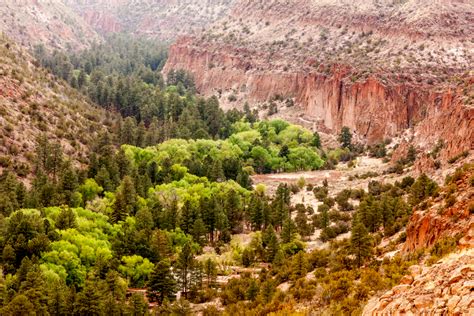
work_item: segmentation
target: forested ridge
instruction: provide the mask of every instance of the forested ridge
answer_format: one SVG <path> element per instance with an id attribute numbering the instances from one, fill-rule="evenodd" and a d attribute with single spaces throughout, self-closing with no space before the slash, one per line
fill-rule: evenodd
<path id="1" fill-rule="evenodd" d="M 438 185 L 424 174 L 416 179 L 408 177 L 391 185 L 371 180 L 367 190 L 353 188 L 331 193 L 326 183 L 315 187 L 301 180 L 296 184 L 281 184 L 273 195 L 262 185 L 253 186 L 251 176 L 256 173 L 272 173 L 327 169 L 367 151 L 354 142 L 348 128 L 341 130 L 338 149 L 323 148 L 318 134 L 281 120 L 263 121 L 246 106 L 244 111 L 221 111 L 216 97 L 206 99 L 196 95 L 192 77 L 184 70 L 175 70 L 164 79 L 160 72 L 166 57 L 166 48 L 147 41 L 117 36 L 84 52 L 50 52 L 40 46 L 35 49 L 37 62 L 98 105 L 123 116 L 109 132 L 103 131 L 96 139 L 85 167 L 74 166 L 59 143 L 43 135 L 37 138 L 30 184 L 24 182 L 11 170 L 6 169 L 0 176 L 0 244 L 1 248 L 0 315 L 149 315 L 192 315 L 194 305 L 221 299 L 222 306 L 206 305 L 202 310 L 205 315 L 230 314 L 246 315 L 283 314 L 294 311 L 298 304 L 308 302 L 332 314 L 359 313 L 370 295 L 397 284 L 416 255 L 407 260 L 398 256 L 378 260 L 376 247 L 382 238 L 398 234 L 398 242 L 407 237 L 402 231 L 414 207 L 439 193 Z M 321 204 L 316 210 L 302 204 L 293 205 L 290 198 L 302 189 L 311 192 Z M 306 251 L 305 241 L 317 228 L 321 230 L 320 240 L 330 243 L 328 248 Z M 236 278 L 218 283 L 218 276 L 227 276 L 236 265 L 244 271 Z M 385 156 L 385 143 L 367 149 L 372 156 Z M 441 253 L 453 243 L 453 239 L 437 246 Z M 242 235 L 250 236 L 249 243 L 238 242 Z M 340 240 L 335 238 L 350 231 L 350 238 Z M 279 286 L 286 283 L 292 285 L 284 292 Z M 414 162 L 412 156 L 399 164 Z M 145 294 L 129 289 L 143 289 Z"/>

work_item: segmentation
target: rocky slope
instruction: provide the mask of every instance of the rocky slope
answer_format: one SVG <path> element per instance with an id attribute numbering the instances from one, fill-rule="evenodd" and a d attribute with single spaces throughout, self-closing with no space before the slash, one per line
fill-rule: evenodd
<path id="1" fill-rule="evenodd" d="M 473 183 L 474 179 L 474 165 L 471 164 L 468 170 L 461 174 L 459 171 L 455 173 L 455 178 L 449 185 L 442 190 L 438 197 L 434 198 L 428 202 L 428 208 L 424 209 L 421 207 L 416 208 L 413 213 L 406 229 L 407 239 L 404 245 L 403 250 L 407 253 L 432 246 L 437 241 L 442 238 L 451 237 L 458 235 L 463 236 L 469 236 L 470 229 L 474 234 L 474 187 Z M 471 240 L 471 246 L 474 247 L 474 240 Z M 465 240 L 465 243 L 469 244 L 469 240 Z"/>
<path id="2" fill-rule="evenodd" d="M 422 260 L 421 265 L 410 266 L 410 274 L 403 277 L 400 283 L 389 291 L 370 300 L 365 307 L 363 315 L 391 315 L 395 313 L 438 315 L 470 315 L 474 309 L 474 198 L 474 165 L 470 164 L 455 172 L 448 184 L 440 193 L 438 197 L 428 201 L 428 208 L 424 210 L 420 208 L 415 209 L 406 230 L 407 238 L 402 248 L 405 256 L 428 249 L 436 244 L 441 245 L 448 239 L 454 240 L 459 239 L 455 252 L 429 266 L 429 260 Z"/>
<path id="3" fill-rule="evenodd" d="M 473 264 L 474 260 L 474 248 L 449 255 L 430 267 L 414 266 L 410 267 L 411 274 L 406 276 L 402 279 L 401 284 L 377 298 L 370 300 L 363 311 L 363 315 L 393 315 L 397 314 L 418 315 L 471 315 L 474 308 L 474 268 Z"/>
<path id="4" fill-rule="evenodd" d="M 39 135 L 46 134 L 51 141 L 60 142 L 63 148 L 64 154 L 70 158 L 78 165 L 86 161 L 90 149 L 99 132 L 109 128 L 117 117 L 113 114 L 104 111 L 89 104 L 75 91 L 55 78 L 44 70 L 36 67 L 31 58 L 24 50 L 5 37 L 0 35 L 0 173 L 4 168 L 13 169 L 20 176 L 27 175 L 33 164 L 36 139 Z"/>
<path id="5" fill-rule="evenodd" d="M 472 2 L 454 0 L 438 2 L 423 0 L 399 1 L 322 1 L 293 0 L 289 1 L 238 1 L 228 18 L 221 20 L 199 36 L 184 37 L 171 47 L 169 60 L 163 72 L 180 68 L 189 70 L 194 74 L 198 89 L 205 94 L 218 93 L 229 108 L 240 106 L 246 101 L 261 103 L 275 99 L 294 100 L 306 118 L 335 132 L 347 125 L 370 142 L 377 142 L 386 137 L 395 137 L 412 128 L 410 137 L 414 137 L 421 149 L 428 150 L 440 139 L 444 139 L 447 144 L 442 153 L 443 160 L 473 148 L 474 111 L 471 104 L 474 98 L 472 73 L 466 71 L 473 68 L 473 43 L 468 35 L 474 31 L 474 7 Z"/>
<path id="6" fill-rule="evenodd" d="M 48 47 L 55 49 L 64 49 L 69 48 L 78 49 L 83 48 L 91 43 L 100 39 L 94 30 L 78 15 L 74 12 L 60 0 L 49 0 L 45 1 L 39 0 L 5 0 L 0 5 L 0 30 L 20 44 L 26 47 L 31 47 L 37 44 L 43 44 Z"/>
<path id="7" fill-rule="evenodd" d="M 225 15 L 235 0 L 209 0 L 205 1 L 193 0 L 140 0 L 136 1 L 122 0 L 63 0 L 70 6 L 83 16 L 84 20 L 97 30 L 103 33 L 126 32 L 149 37 L 155 37 L 164 40 L 172 40 L 181 34 L 187 34 L 202 30 L 203 28 Z"/>

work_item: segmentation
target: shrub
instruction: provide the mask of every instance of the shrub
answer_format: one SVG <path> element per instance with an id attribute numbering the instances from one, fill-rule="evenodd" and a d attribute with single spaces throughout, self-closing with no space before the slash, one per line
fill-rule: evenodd
<path id="1" fill-rule="evenodd" d="M 456 202 L 456 199 L 454 195 L 450 194 L 446 197 L 445 202 L 445 207 L 449 207 L 453 206 Z"/>
<path id="2" fill-rule="evenodd" d="M 469 154 L 468 150 L 463 152 L 453 157 L 448 160 L 448 163 L 453 164 L 459 160 L 462 159 L 466 158 Z"/>
<path id="3" fill-rule="evenodd" d="M 435 244 L 434 244 L 430 251 L 431 256 L 428 260 L 428 264 L 432 264 L 439 260 L 439 259 L 452 252 L 456 249 L 457 245 L 458 238 L 456 237 L 449 237 L 438 240 Z"/>

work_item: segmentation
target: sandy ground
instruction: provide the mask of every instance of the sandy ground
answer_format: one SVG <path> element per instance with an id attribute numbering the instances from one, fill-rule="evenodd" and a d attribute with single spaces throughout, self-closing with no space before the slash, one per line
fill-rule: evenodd
<path id="1" fill-rule="evenodd" d="M 393 182 L 402 178 L 402 176 L 387 175 L 383 175 L 384 171 L 389 168 L 389 164 L 383 163 L 381 159 L 371 158 L 367 156 L 358 157 L 356 166 L 348 169 L 347 164 L 339 164 L 335 170 L 326 170 L 302 172 L 258 175 L 253 176 L 254 185 L 260 184 L 264 184 L 268 194 L 274 194 L 277 188 L 280 183 L 286 183 L 290 184 L 297 183 L 299 179 L 304 178 L 306 183 L 316 186 L 321 186 L 324 180 L 328 181 L 329 195 L 334 197 L 336 194 L 345 189 L 361 189 L 368 190 L 368 183 L 373 180 L 393 183 Z M 304 188 L 297 193 L 291 195 L 291 205 L 302 204 L 313 207 L 315 213 L 322 203 L 316 199 L 312 191 L 310 191 Z M 306 251 L 310 252 L 315 249 L 323 249 L 328 247 L 330 243 L 324 243 L 319 240 L 321 230 L 315 230 L 315 232 L 305 240 L 306 247 Z M 358 175 L 362 175 L 368 172 L 376 172 L 378 176 L 364 179 L 354 178 Z M 350 238 L 350 232 L 339 235 L 335 240 L 341 240 L 346 238 Z M 353 205 L 357 205 L 357 201 L 349 200 Z M 295 212 L 292 216 L 296 216 Z"/>
<path id="2" fill-rule="evenodd" d="M 396 181 L 393 175 L 387 176 L 381 175 L 390 165 L 383 163 L 381 159 L 371 158 L 367 156 L 357 158 L 357 165 L 353 168 L 348 168 L 346 164 L 339 164 L 335 170 L 327 170 L 307 171 L 291 173 L 267 174 L 252 175 L 253 185 L 262 184 L 266 186 L 268 194 L 273 194 L 280 183 L 296 183 L 301 178 L 305 179 L 306 184 L 311 184 L 315 186 L 321 186 L 324 180 L 328 181 L 330 193 L 336 193 L 348 188 L 362 188 L 367 189 L 370 180 Z M 362 175 L 368 172 L 375 172 L 379 174 L 377 177 L 364 179 L 356 179 L 350 180 L 350 176 Z"/>

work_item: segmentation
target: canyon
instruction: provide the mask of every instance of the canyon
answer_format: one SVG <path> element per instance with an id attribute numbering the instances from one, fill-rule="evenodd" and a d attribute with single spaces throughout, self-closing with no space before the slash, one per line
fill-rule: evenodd
<path id="1" fill-rule="evenodd" d="M 472 72 L 465 71 L 472 68 L 473 47 L 466 32 L 472 29 L 474 14 L 464 1 L 444 1 L 442 6 L 434 10 L 435 4 L 425 1 L 409 1 L 404 4 L 395 4 L 391 1 L 380 1 L 374 4 L 327 1 L 282 1 L 256 2 L 242 1 L 233 8 L 229 17 L 218 22 L 200 35 L 182 37 L 171 47 L 168 61 L 163 72 L 167 73 L 172 69 L 186 69 L 194 74 L 198 90 L 205 95 L 218 94 L 225 107 L 238 107 L 248 102 L 257 106 L 277 99 L 292 100 L 299 109 L 302 116 L 335 133 L 345 125 L 369 143 L 377 143 L 384 139 L 405 136 L 409 141 L 413 138 L 420 151 L 428 152 L 441 138 L 446 144 L 441 154 L 443 161 L 474 148 L 474 111 L 472 105 L 474 96 Z M 445 19 L 440 20 L 438 16 L 453 16 L 459 14 L 447 27 Z M 425 29 L 419 25 L 431 25 Z"/>
<path id="2" fill-rule="evenodd" d="M 0 9 L 0 30 L 19 44 L 30 49 L 36 45 L 41 44 L 52 49 L 82 49 L 86 48 L 95 41 L 99 41 L 100 37 L 93 28 L 61 0 L 7 0 L 1 2 Z"/>
<path id="3" fill-rule="evenodd" d="M 26 50 L 43 43 L 47 50 L 79 51 L 105 39 L 112 34 L 124 33 L 171 44 L 167 61 L 162 72 L 165 78 L 172 70 L 185 70 L 193 75 L 197 92 L 204 97 L 217 96 L 223 109 L 243 109 L 246 103 L 263 118 L 280 118 L 310 127 L 321 134 L 324 149 L 328 153 L 340 146 L 336 136 L 345 125 L 350 128 L 355 140 L 370 145 L 387 142 L 386 160 L 364 156 L 347 163 L 342 161 L 335 169 L 285 174 L 252 175 L 254 185 L 263 184 L 271 194 L 283 183 L 296 184 L 301 178 L 310 186 L 323 186 L 325 180 L 333 195 L 344 189 L 368 189 L 373 180 L 383 184 L 404 182 L 404 177 L 427 173 L 440 184 L 446 181 L 445 186 L 435 195 L 413 208 L 407 224 L 395 235 L 386 237 L 382 228 L 372 234 L 383 239 L 373 260 L 381 262 L 391 256 L 401 256 L 408 261 L 419 253 L 418 262 L 390 291 L 374 293 L 362 313 L 366 315 L 388 315 L 402 312 L 409 313 L 469 314 L 473 310 L 474 244 L 474 172 L 472 168 L 474 145 L 474 8 L 471 0 L 380 0 L 374 1 L 352 0 L 206 0 L 136 0 L 23 0 L 11 1 L 0 7 L 0 29 L 17 43 L 2 35 L 0 41 L 0 172 L 11 168 L 19 174 L 27 174 L 33 167 L 34 140 L 42 134 L 60 143 L 76 167 L 86 166 L 94 141 L 102 132 L 111 131 L 120 119 L 116 113 L 97 107 L 79 92 L 38 66 Z M 448 256 L 429 262 L 432 248 L 448 238 L 456 238 L 456 247 Z M 316 210 L 320 204 L 311 189 L 292 195 L 294 204 L 309 204 Z M 406 156 L 413 144 L 418 155 L 413 164 L 404 164 L 399 175 L 390 169 Z M 318 249 L 319 234 L 308 241 L 308 250 Z M 463 173 L 454 170 L 471 163 Z M 371 172 L 375 174 L 362 179 L 358 177 Z M 26 177 L 23 181 L 29 186 L 31 179 Z"/>
<path id="4" fill-rule="evenodd" d="M 208 1 L 186 0 L 182 1 L 150 0 L 138 1 L 116 0 L 65 0 L 65 3 L 75 10 L 88 24 L 101 34 L 108 34 L 120 32 L 125 32 L 140 36 L 144 36 L 165 41 L 172 41 L 181 35 L 199 32 L 213 22 L 224 16 L 233 4 L 234 0 L 212 0 Z"/>

